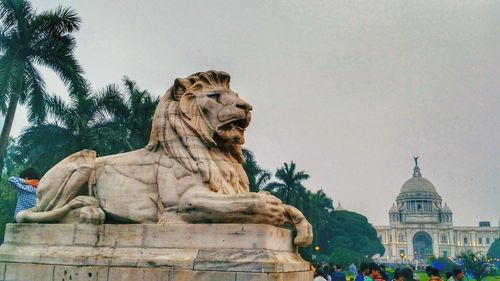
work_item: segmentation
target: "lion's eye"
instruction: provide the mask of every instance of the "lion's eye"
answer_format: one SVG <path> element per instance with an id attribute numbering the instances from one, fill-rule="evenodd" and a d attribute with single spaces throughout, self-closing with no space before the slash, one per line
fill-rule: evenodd
<path id="1" fill-rule="evenodd" d="M 221 95 L 220 93 L 212 93 L 207 95 L 208 97 L 216 100 L 219 101 L 219 99 Z"/>

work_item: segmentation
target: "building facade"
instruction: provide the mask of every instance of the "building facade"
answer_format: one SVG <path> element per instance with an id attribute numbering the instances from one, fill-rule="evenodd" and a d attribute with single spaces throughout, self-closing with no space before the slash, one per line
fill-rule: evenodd
<path id="1" fill-rule="evenodd" d="M 438 257 L 454 257 L 464 251 L 469 250 L 486 253 L 496 238 L 500 237 L 500 228 L 491 226 L 489 222 L 481 222 L 478 226 L 454 227 L 452 210 L 445 204 L 432 183 L 423 177 L 417 162 L 419 157 L 415 157 L 415 166 L 412 178 L 406 181 L 403 185 L 395 203 L 389 210 L 389 226 L 374 226 L 377 231 L 378 236 L 385 248 L 383 259 L 390 260 L 423 260 L 426 256 L 431 255 Z"/>

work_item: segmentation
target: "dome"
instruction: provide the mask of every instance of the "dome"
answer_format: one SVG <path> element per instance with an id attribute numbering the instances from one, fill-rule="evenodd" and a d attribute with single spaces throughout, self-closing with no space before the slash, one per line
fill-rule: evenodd
<path id="1" fill-rule="evenodd" d="M 452 213 L 452 211 L 446 203 L 445 202 L 445 206 L 441 209 L 441 212 L 446 213 Z"/>
<path id="2" fill-rule="evenodd" d="M 430 181 L 425 178 L 421 176 L 417 177 L 415 177 L 411 178 L 404 183 L 401 189 L 401 193 L 413 193 L 420 192 L 433 193 L 437 194 L 436 190 L 434 186 Z"/>
<path id="3" fill-rule="evenodd" d="M 413 177 L 409 179 L 403 184 L 400 192 L 397 197 L 397 201 L 405 199 L 419 199 L 423 198 L 436 199 L 441 200 L 441 196 L 437 193 L 436 189 L 432 183 L 421 175 L 420 169 L 418 166 L 417 161 L 418 157 L 415 158 L 415 165 L 414 170 Z"/>
<path id="4" fill-rule="evenodd" d="M 389 213 L 398 213 L 399 211 L 399 210 L 393 202 L 393 204 L 391 208 L 390 207 Z"/>
<path id="5" fill-rule="evenodd" d="M 337 208 L 335 208 L 335 211 L 346 211 L 346 208 L 345 210 L 339 201 Z"/>

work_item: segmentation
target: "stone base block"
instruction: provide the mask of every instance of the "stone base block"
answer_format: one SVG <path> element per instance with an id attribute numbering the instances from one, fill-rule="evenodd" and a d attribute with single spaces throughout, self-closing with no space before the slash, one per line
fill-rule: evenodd
<path id="1" fill-rule="evenodd" d="M 292 243 L 291 230 L 265 225 L 229 224 L 110 225 L 56 224 L 7 224 L 4 243 L 0 248 L 0 280 L 19 281 L 55 281 L 96 280 L 100 281 L 115 280 L 146 280 L 150 281 L 163 280 L 212 280 L 216 281 L 265 280 L 312 280 L 312 272 L 309 264 L 300 257 Z"/>

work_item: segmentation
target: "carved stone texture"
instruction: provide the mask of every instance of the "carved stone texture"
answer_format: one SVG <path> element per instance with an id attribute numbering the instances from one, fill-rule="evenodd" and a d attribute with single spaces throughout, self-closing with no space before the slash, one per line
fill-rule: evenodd
<path id="1" fill-rule="evenodd" d="M 45 222 L 101 224 L 105 222 L 174 224 L 179 223 L 253 223 L 280 226 L 291 223 L 298 232 L 294 241 L 297 246 L 309 246 L 312 241 L 312 228 L 300 211 L 282 203 L 279 199 L 267 193 L 248 193 L 248 179 L 242 166 L 243 160 L 242 147 L 245 130 L 250 123 L 252 106 L 239 97 L 229 86 L 230 77 L 227 73 L 219 71 L 208 71 L 194 74 L 185 78 L 176 79 L 172 87 L 162 96 L 154 115 L 150 140 L 145 148 L 125 153 L 96 158 L 95 151 L 85 150 L 69 156 L 51 169 L 41 180 L 38 189 L 36 206 L 17 215 L 17 222 Z"/>
<path id="2" fill-rule="evenodd" d="M 290 230 L 267 225 L 241 224 L 178 224 L 156 225 L 140 224 L 118 225 L 60 224 L 8 224 L 6 230 L 6 239 L 4 244 L 0 246 L 0 280 L 35 280 L 39 281 L 54 280 L 146 280 L 150 281 L 165 280 L 312 280 L 312 272 L 309 264 L 298 255 L 292 241 L 292 235 Z"/>

